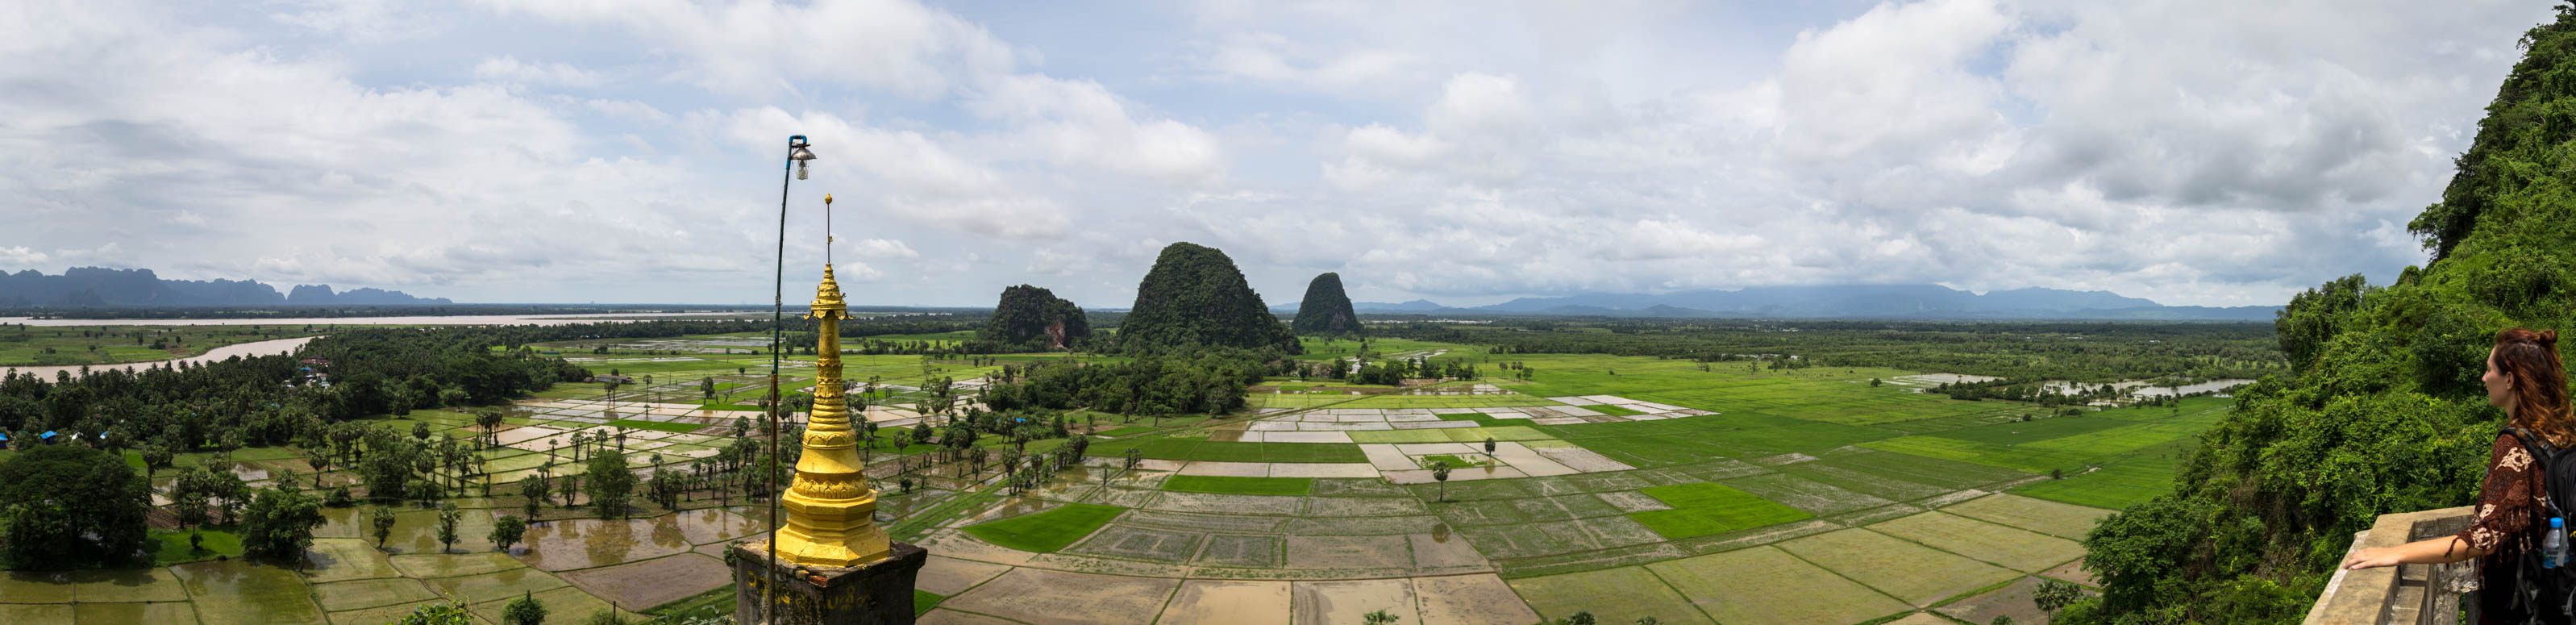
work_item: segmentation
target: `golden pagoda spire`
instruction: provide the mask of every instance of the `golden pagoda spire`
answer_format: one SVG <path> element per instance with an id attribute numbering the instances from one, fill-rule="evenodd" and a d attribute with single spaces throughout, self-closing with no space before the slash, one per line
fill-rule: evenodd
<path id="1" fill-rule="evenodd" d="M 809 424 L 802 437 L 803 450 L 792 484 L 780 501 L 787 512 L 786 525 L 774 535 L 779 559 L 808 566 L 850 567 L 885 559 L 891 553 L 887 534 L 872 523 L 877 497 L 864 476 L 864 464 L 855 451 L 857 442 L 841 385 L 843 367 L 840 356 L 839 321 L 849 318 L 843 297 L 828 262 L 808 318 L 820 320 L 816 383 Z"/>

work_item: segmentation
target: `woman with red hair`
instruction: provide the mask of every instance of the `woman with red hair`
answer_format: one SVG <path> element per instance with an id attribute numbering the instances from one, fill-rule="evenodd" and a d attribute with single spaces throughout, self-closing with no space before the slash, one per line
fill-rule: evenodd
<path id="1" fill-rule="evenodd" d="M 2571 415 L 2566 376 L 2555 346 L 2557 333 L 2516 328 L 2499 332 L 2482 377 L 2490 403 L 2506 411 L 2508 427 L 2496 437 L 2471 526 L 2455 535 L 2382 548 L 2355 549 L 2343 563 L 2350 570 L 2413 563 L 2448 563 L 2477 558 L 2481 576 L 2480 619 L 2482 623 L 2567 622 L 2559 607 L 2566 597 L 2542 597 L 2540 611 L 2515 600 L 2521 556 L 2539 548 L 2549 505 L 2542 468 L 2530 450 L 2563 450 L 2576 445 L 2576 415 Z"/>

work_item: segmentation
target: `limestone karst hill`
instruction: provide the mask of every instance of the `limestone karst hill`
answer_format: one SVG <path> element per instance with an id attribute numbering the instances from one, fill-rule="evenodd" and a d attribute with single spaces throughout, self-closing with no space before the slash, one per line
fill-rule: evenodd
<path id="1" fill-rule="evenodd" d="M 1071 347 L 1089 339 L 1092 333 L 1083 309 L 1069 301 L 1057 297 L 1048 289 L 1024 284 L 1005 288 L 1001 295 L 993 316 L 978 332 L 977 338 L 1028 350 L 1059 349 Z"/>
<path id="2" fill-rule="evenodd" d="M 1200 346 L 1220 346 L 1246 348 L 1274 347 L 1291 354 L 1299 353 L 1300 345 L 1284 324 L 1271 314 L 1228 256 L 1216 249 L 1181 241 L 1167 246 L 1139 285 L 1134 304 L 1118 329 L 1117 344 L 1132 353 L 1154 353 Z"/>
<path id="3" fill-rule="evenodd" d="M 1347 334 L 1360 332 L 1362 328 L 1337 273 L 1327 272 L 1317 276 L 1311 281 L 1291 326 L 1292 330 L 1302 334 Z"/>

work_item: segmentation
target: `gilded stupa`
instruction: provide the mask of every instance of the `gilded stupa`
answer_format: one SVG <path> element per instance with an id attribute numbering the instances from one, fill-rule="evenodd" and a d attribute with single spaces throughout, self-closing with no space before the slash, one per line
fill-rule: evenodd
<path id="1" fill-rule="evenodd" d="M 785 526 L 775 533 L 778 558 L 783 563 L 811 566 L 856 567 L 888 558 L 891 550 L 888 535 L 872 521 L 878 498 L 864 475 L 864 463 L 856 452 L 857 438 L 842 388 L 839 323 L 850 315 L 829 263 L 826 267 L 808 318 L 820 320 L 815 385 L 809 423 L 802 437 L 803 453 L 795 467 L 795 477 L 780 502 L 786 513 Z"/>

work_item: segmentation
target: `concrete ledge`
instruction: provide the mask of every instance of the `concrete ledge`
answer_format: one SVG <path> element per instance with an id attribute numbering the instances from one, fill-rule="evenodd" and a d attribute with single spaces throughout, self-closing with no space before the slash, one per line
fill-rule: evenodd
<path id="1" fill-rule="evenodd" d="M 2362 570 L 2338 570 L 2306 617 L 2304 625 L 2455 624 L 2460 593 L 2476 589 L 2470 562 L 2442 565 L 2413 564 Z M 2453 534 L 2467 526 L 2473 507 L 2460 507 L 2384 515 L 2377 519 L 2372 529 L 2357 533 L 2348 553 L 2364 548 L 2390 547 L 2422 539 Z"/>

